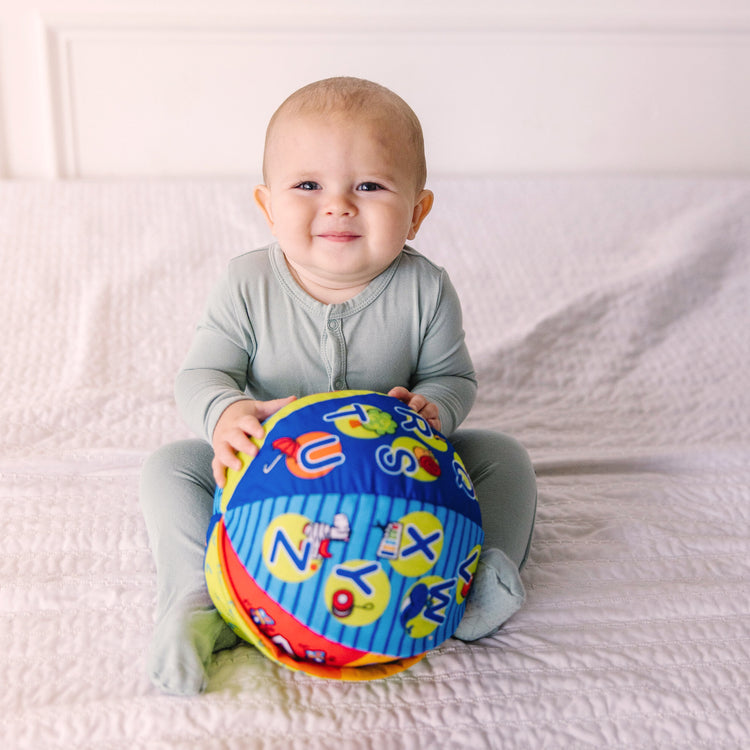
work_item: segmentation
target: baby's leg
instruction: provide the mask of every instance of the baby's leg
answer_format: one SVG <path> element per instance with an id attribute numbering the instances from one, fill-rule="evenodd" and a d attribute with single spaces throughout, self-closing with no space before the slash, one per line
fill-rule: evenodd
<path id="1" fill-rule="evenodd" d="M 206 533 L 212 513 L 214 484 L 211 470 L 212 448 L 202 441 L 190 440 L 164 446 L 150 457 L 144 465 L 141 477 L 141 505 L 157 570 L 157 594 L 156 623 L 148 659 L 148 669 L 152 682 L 165 692 L 182 695 L 196 694 L 206 686 L 206 667 L 216 647 L 234 645 L 236 639 L 213 606 L 205 584 L 203 565 Z"/>
<path id="2" fill-rule="evenodd" d="M 464 462 L 474 484 L 481 511 L 485 541 L 464 616 L 455 635 L 462 640 L 475 640 L 495 632 L 523 603 L 525 596 L 519 573 L 528 555 L 535 518 L 537 492 L 533 466 L 524 448 L 512 438 L 503 434 L 480 430 L 461 430 L 451 436 L 451 441 Z"/>

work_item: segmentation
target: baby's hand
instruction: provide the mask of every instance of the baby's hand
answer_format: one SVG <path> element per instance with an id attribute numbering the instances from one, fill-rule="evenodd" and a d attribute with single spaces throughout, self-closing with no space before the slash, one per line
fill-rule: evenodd
<path id="1" fill-rule="evenodd" d="M 262 441 L 265 434 L 261 422 L 295 399 L 295 395 L 287 398 L 265 401 L 242 400 L 229 405 L 220 416 L 213 433 L 212 446 L 214 450 L 214 458 L 212 462 L 212 469 L 215 481 L 222 489 L 226 483 L 226 467 L 238 470 L 242 468 L 242 463 L 237 454 L 238 450 L 252 457 L 259 451 L 250 436 Z"/>
<path id="2" fill-rule="evenodd" d="M 430 401 L 421 394 L 415 394 L 403 387 L 398 386 L 390 390 L 388 395 L 397 398 L 414 411 L 421 415 L 430 425 L 435 430 L 440 431 L 441 427 L 441 422 L 437 405 Z"/>

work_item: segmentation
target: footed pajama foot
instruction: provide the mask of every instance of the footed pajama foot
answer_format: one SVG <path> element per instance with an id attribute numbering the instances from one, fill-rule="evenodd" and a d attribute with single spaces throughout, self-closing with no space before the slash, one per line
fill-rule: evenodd
<path id="1" fill-rule="evenodd" d="M 493 634 L 521 607 L 525 599 L 525 592 L 516 566 L 500 549 L 490 548 L 482 552 L 467 601 L 465 613 L 454 635 L 458 640 L 473 641 Z"/>
<path id="2" fill-rule="evenodd" d="M 163 616 L 157 625 L 152 641 L 149 657 L 148 670 L 152 683 L 168 694 L 186 696 L 198 694 L 204 690 L 207 684 L 207 668 L 214 651 L 237 645 L 238 639 L 215 609 L 181 609 L 174 607 Z"/>

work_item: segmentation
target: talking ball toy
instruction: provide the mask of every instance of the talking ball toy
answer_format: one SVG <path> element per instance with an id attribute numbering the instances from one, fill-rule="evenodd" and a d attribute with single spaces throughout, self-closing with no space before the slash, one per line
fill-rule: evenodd
<path id="1" fill-rule="evenodd" d="M 237 633 L 274 660 L 290 668 L 323 677 L 358 680 L 387 676 L 407 668 L 452 635 L 461 619 L 483 540 L 480 513 L 471 481 L 455 449 L 421 417 L 395 398 L 367 391 L 345 391 L 303 397 L 283 408 L 264 423 L 266 435 L 254 459 L 240 453 L 244 468 L 227 472 L 226 488 L 217 490 L 205 559 L 205 573 L 211 598 L 224 618 Z"/>

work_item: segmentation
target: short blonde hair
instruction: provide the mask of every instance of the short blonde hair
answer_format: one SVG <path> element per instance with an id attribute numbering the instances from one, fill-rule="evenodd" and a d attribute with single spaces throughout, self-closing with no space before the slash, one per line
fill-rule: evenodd
<path id="1" fill-rule="evenodd" d="M 329 115 L 341 113 L 393 119 L 403 125 L 407 140 L 414 156 L 417 189 L 422 190 L 426 184 L 427 174 L 423 132 L 418 118 L 409 105 L 399 96 L 389 89 L 379 84 L 363 79 L 352 77 L 333 77 L 308 84 L 294 92 L 280 105 L 271 118 L 267 127 L 263 161 L 263 175 L 266 180 L 268 147 L 275 125 L 281 116 L 291 114 L 316 114 Z"/>

